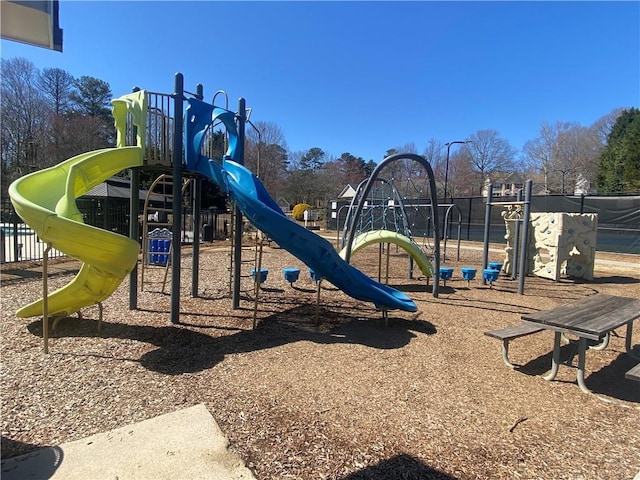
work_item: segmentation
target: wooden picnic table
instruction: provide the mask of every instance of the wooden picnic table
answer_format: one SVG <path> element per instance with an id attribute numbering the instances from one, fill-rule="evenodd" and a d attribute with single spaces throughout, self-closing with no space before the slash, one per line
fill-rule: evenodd
<path id="1" fill-rule="evenodd" d="M 577 303 L 563 305 L 547 310 L 522 315 L 522 322 L 527 325 L 555 331 L 551 373 L 544 377 L 547 381 L 556 378 L 560 362 L 560 350 L 561 338 L 563 334 L 571 334 L 579 337 L 577 344 L 578 361 L 577 370 L 577 383 L 584 392 L 590 392 L 584 381 L 585 360 L 587 347 L 602 349 L 606 347 L 611 331 L 626 324 L 626 332 L 625 347 L 628 354 L 633 350 L 631 344 L 634 319 L 640 318 L 640 299 L 601 294 L 597 294 L 586 298 Z"/>

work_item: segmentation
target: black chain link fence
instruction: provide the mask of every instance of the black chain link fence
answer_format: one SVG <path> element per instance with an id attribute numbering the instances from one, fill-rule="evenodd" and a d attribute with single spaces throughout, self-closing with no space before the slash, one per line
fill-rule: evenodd
<path id="1" fill-rule="evenodd" d="M 1 201 L 0 220 L 0 263 L 6 263 L 30 260 L 41 260 L 45 246 L 41 239 L 22 221 L 13 208 L 9 198 L 2 197 Z M 125 198 L 81 198 L 77 199 L 77 204 L 86 224 L 127 236 L 129 235 L 129 199 Z M 212 241 L 226 238 L 229 234 L 231 215 L 211 209 L 202 210 L 200 220 L 202 241 Z M 181 229 L 183 233 L 183 242 L 191 242 L 188 232 L 193 231 L 191 210 L 184 206 Z M 52 249 L 49 255 L 50 259 L 65 256 L 62 252 Z"/>
<path id="2" fill-rule="evenodd" d="M 551 195 L 532 197 L 531 212 L 598 213 L 597 251 L 640 254 L 640 196 L 574 196 Z M 34 232 L 17 216 L 8 198 L 2 198 L 0 216 L 1 225 L 0 236 L 0 263 L 41 259 L 44 245 Z M 80 198 L 77 202 L 87 224 L 124 235 L 129 234 L 129 200 L 122 198 Z M 483 242 L 486 205 L 485 197 L 453 198 L 449 221 L 449 238 L 457 238 L 459 222 L 462 240 Z M 205 209 L 200 218 L 203 241 L 212 241 L 229 237 L 230 214 Z M 431 236 L 433 227 L 429 213 L 428 200 L 414 200 L 405 204 L 405 210 L 413 236 Z M 325 218 L 325 225 L 328 230 L 342 230 L 349 206 L 349 200 L 329 202 Z M 491 215 L 490 242 L 503 244 L 506 231 L 501 213 L 505 208 L 494 206 Z M 193 229 L 190 212 L 185 207 L 181 229 L 185 232 Z M 515 201 L 516 197 L 497 197 L 497 201 Z M 64 256 L 61 252 L 51 250 L 50 257 Z M 442 222 L 447 206 L 442 206 L 439 214 Z M 382 224 L 373 228 L 384 228 Z"/>
<path id="3" fill-rule="evenodd" d="M 531 202 L 531 212 L 598 213 L 598 226 L 597 251 L 640 254 L 640 196 L 579 196 L 549 195 L 547 196 L 533 196 Z M 448 238 L 457 238 L 459 218 L 461 225 L 460 239 L 482 242 L 484 238 L 484 229 L 486 209 L 486 197 L 469 197 L 467 198 L 454 198 L 449 204 L 456 205 L 450 209 Z M 414 236 L 431 236 L 433 227 L 431 222 L 429 200 L 423 199 L 405 201 L 405 211 L 409 221 L 411 232 Z M 328 203 L 326 214 L 326 225 L 329 230 L 343 229 L 349 206 L 350 200 L 341 200 Z M 501 213 L 506 209 L 501 206 L 493 206 L 491 213 L 490 243 L 505 243 L 505 224 Z M 378 214 L 380 225 L 374 225 L 373 228 L 383 228 L 382 222 L 388 212 Z M 516 197 L 496 197 L 493 201 L 516 201 Z M 447 206 L 440 207 L 439 215 L 441 226 Z M 391 208 L 383 205 L 383 209 Z"/>

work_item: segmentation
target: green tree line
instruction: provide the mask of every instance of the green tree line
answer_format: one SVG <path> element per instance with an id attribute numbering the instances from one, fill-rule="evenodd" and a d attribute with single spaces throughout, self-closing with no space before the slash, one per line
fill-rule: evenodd
<path id="1" fill-rule="evenodd" d="M 337 157 L 324 151 L 319 145 L 304 151 L 289 151 L 285 134 L 277 124 L 267 121 L 249 122 L 246 129 L 245 163 L 263 182 L 273 197 L 282 204 L 305 203 L 320 207 L 338 195 L 348 183 L 355 187 L 369 176 L 379 161 L 391 154 L 405 152 L 421 154 L 429 161 L 434 172 L 439 196 L 455 197 L 480 195 L 486 183 L 515 172 L 524 178 L 534 178 L 542 193 L 572 193 L 577 182 L 589 185 L 590 191 L 602 194 L 640 192 L 640 110 L 616 108 L 589 126 L 560 121 L 542 123 L 535 137 L 525 143 L 520 152 L 494 129 L 483 129 L 460 136 L 466 143 L 448 144 L 432 137 L 421 151 L 412 143 L 394 146 L 382 153 L 378 159 L 365 159 L 348 151 Z M 115 146 L 115 137 L 110 101 L 113 97 L 109 84 L 103 80 L 88 76 L 74 77 L 66 71 L 56 68 L 38 69 L 25 58 L 2 59 L 1 80 L 1 168 L 3 197 L 11 181 L 30 172 L 49 167 L 75 155 L 92 150 Z M 382 177 L 392 181 L 404 196 L 428 196 L 426 172 L 412 162 L 397 162 L 381 173 Z M 218 131 L 211 136 L 216 156 L 224 151 L 224 135 Z M 205 195 L 216 198 L 216 188 L 208 185 Z M 149 183 L 152 173 L 144 177 Z"/>
<path id="2" fill-rule="evenodd" d="M 21 58 L 2 59 L 1 72 L 1 159 L 2 193 L 6 194 L 8 186 L 13 180 L 33 171 L 49 167 L 80 153 L 114 145 L 115 134 L 110 106 L 112 95 L 109 85 L 102 80 L 87 75 L 76 79 L 66 71 L 56 68 L 39 70 L 28 60 Z"/>

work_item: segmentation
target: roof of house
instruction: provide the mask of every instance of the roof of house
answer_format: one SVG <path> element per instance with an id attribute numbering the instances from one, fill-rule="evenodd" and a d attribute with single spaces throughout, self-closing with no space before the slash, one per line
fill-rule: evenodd
<path id="1" fill-rule="evenodd" d="M 524 183 L 524 180 L 521 174 L 517 172 L 495 172 L 490 174 L 485 183 L 498 183 L 502 184 L 519 183 Z"/>
<path id="2" fill-rule="evenodd" d="M 349 184 L 347 184 L 338 196 L 338 198 L 352 198 L 355 196 L 356 192 L 354 188 Z"/>

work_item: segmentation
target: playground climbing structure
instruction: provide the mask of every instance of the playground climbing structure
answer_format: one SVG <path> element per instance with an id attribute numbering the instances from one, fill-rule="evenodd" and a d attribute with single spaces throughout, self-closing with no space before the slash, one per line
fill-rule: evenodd
<path id="1" fill-rule="evenodd" d="M 591 213 L 587 214 L 552 212 L 533 212 L 529 216 L 530 232 L 527 255 L 528 265 L 528 273 L 557 281 L 564 275 L 574 278 L 581 278 L 587 280 L 593 280 L 597 233 L 597 214 Z M 505 260 L 513 264 L 510 252 L 513 252 L 514 222 L 505 222 L 507 243 Z"/>
<path id="2" fill-rule="evenodd" d="M 398 309 L 413 312 L 418 307 L 407 295 L 368 277 L 347 262 L 354 239 L 350 237 L 344 260 L 327 240 L 287 218 L 256 176 L 244 166 L 244 131 L 250 111 L 241 97 L 236 112 L 204 102 L 204 88 L 198 84 L 194 94 L 185 90 L 183 75 L 176 73 L 174 93 L 164 94 L 139 90 L 112 101 L 117 132 L 117 147 L 82 154 L 58 165 L 23 177 L 10 186 L 10 195 L 16 211 L 36 232 L 49 248 L 55 248 L 84 262 L 80 271 L 70 284 L 53 293 L 47 291 L 45 258 L 42 299 L 26 306 L 17 313 L 21 316 L 34 316 L 42 314 L 45 326 L 49 315 L 64 316 L 96 303 L 102 312 L 101 302 L 113 293 L 125 277 L 129 274 L 129 309 L 137 309 L 138 275 L 138 257 L 143 239 L 143 263 L 151 253 L 160 253 L 171 274 L 171 322 L 179 323 L 181 244 L 183 211 L 182 188 L 184 178 L 192 178 L 192 218 L 200 218 L 202 182 L 210 179 L 219 185 L 233 200 L 233 224 L 231 228 L 234 242 L 232 282 L 233 308 L 238 308 L 243 216 L 272 240 L 301 260 L 320 278 L 325 279 L 354 298 L 372 303 L 386 315 L 387 310 Z M 111 176 L 125 169 L 131 174 L 129 238 L 85 224 L 74 200 Z M 170 204 L 160 210 L 140 209 L 141 173 L 155 171 L 171 177 Z M 149 252 L 149 226 L 154 223 L 164 228 L 170 227 L 169 251 Z M 191 296 L 198 296 L 200 223 L 193 223 Z M 219 125 L 225 128 L 224 145 L 218 159 L 211 154 L 208 133 Z M 401 244 L 411 237 L 406 220 L 392 226 L 397 232 L 396 244 Z M 432 196 L 435 191 L 430 165 L 421 157 L 415 156 L 429 171 Z M 385 214 L 385 222 L 391 220 L 396 201 Z M 363 197 L 367 196 L 370 188 L 367 184 L 363 190 Z M 139 219 L 143 220 L 145 232 L 140 232 Z M 439 236 L 435 228 L 436 252 Z M 437 297 L 437 283 L 433 293 Z"/>
<path id="3" fill-rule="evenodd" d="M 409 275 L 413 275 L 413 262 L 415 261 L 427 278 L 432 276 L 436 279 L 433 289 L 433 296 L 438 297 L 440 250 L 440 232 L 438 222 L 438 207 L 434 176 L 429 162 L 419 155 L 407 153 L 391 155 L 383 160 L 374 170 L 369 178 L 359 185 L 351 202 L 344 225 L 341 256 L 349 263 L 352 254 L 361 248 L 374 243 L 394 243 L 408 252 L 410 260 Z M 389 181 L 380 174 L 388 166 L 417 164 L 424 169 L 427 188 L 423 189 L 422 193 L 428 193 L 430 197 L 429 219 L 432 225 L 433 239 L 430 249 L 425 249 L 428 232 L 424 233 L 422 247 L 415 242 L 411 226 L 416 224 L 408 217 L 405 201 L 394 182 L 393 168 L 388 168 L 392 174 Z"/>

